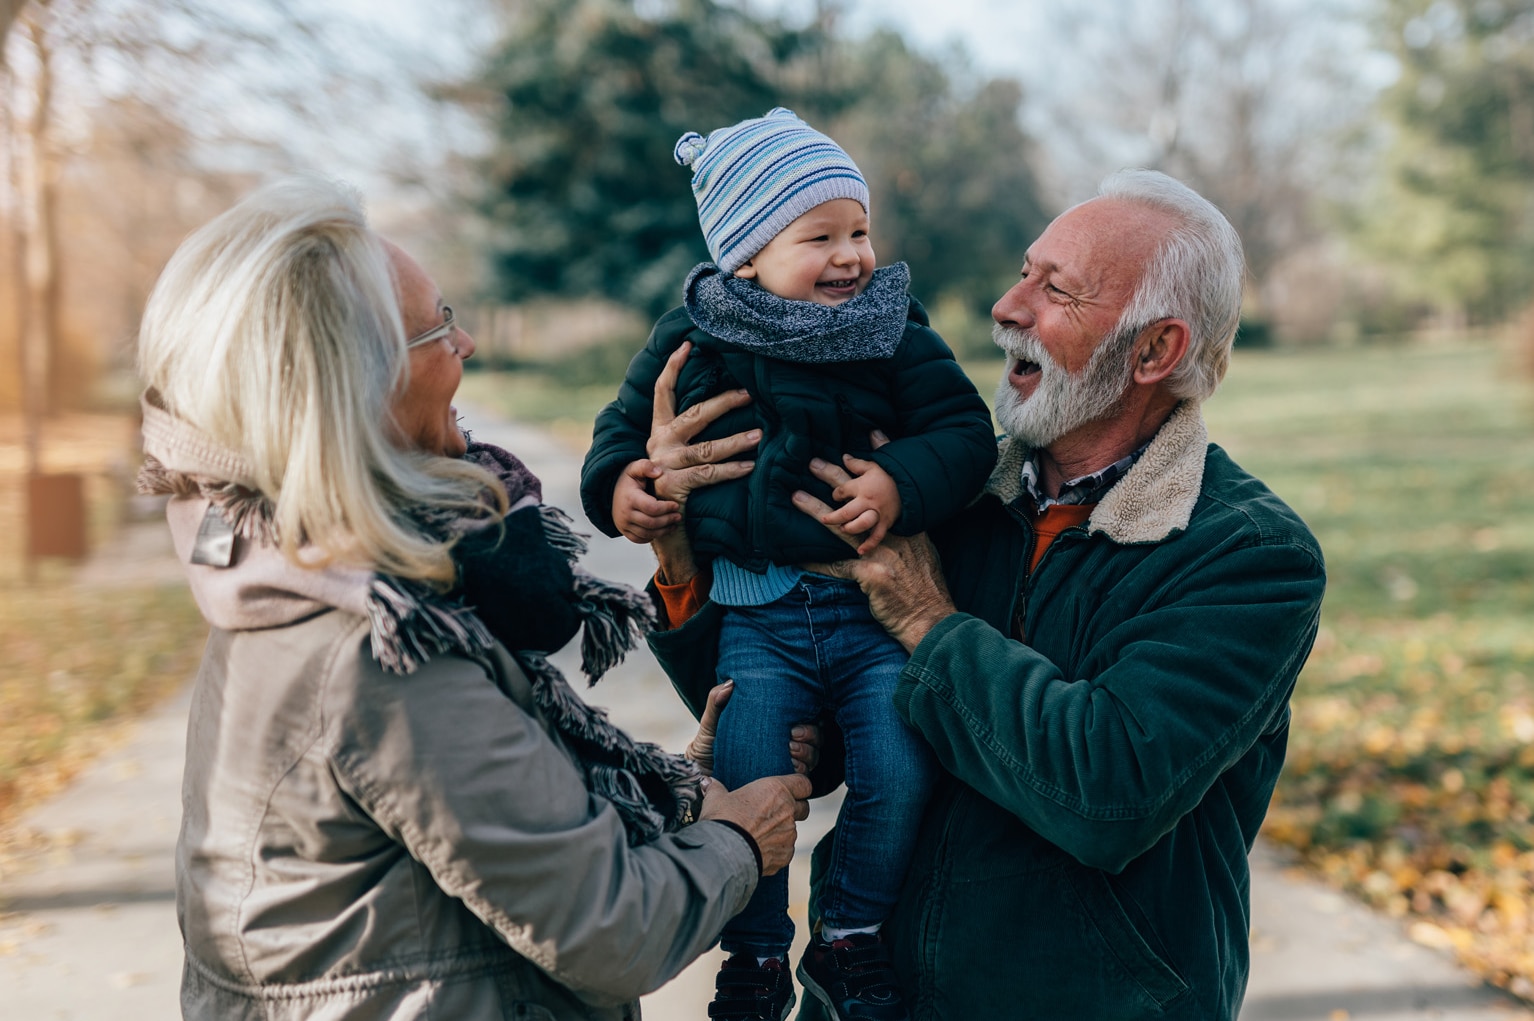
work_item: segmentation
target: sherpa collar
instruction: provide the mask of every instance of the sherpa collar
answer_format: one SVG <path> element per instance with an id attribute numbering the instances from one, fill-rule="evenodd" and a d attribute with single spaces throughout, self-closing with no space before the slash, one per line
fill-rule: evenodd
<path id="1" fill-rule="evenodd" d="M 908 267 L 903 262 L 876 269 L 864 291 L 841 305 L 827 306 L 813 302 L 785 299 L 766 290 L 753 281 L 726 274 L 714 263 L 696 265 L 684 284 L 684 305 L 693 322 L 706 333 L 763 356 L 791 362 L 817 364 L 891 358 L 903 338 L 910 306 Z"/>
<path id="2" fill-rule="evenodd" d="M 1187 528 L 1200 493 L 1209 438 L 1198 402 L 1184 400 L 1175 409 L 1128 472 L 1103 497 L 1092 512 L 1087 525 L 1089 532 L 1103 534 L 1113 541 L 1124 545 L 1160 542 Z M 984 489 L 1009 505 L 1024 495 L 1020 469 L 1031 448 L 1008 437 L 1001 440 L 997 465 Z"/>

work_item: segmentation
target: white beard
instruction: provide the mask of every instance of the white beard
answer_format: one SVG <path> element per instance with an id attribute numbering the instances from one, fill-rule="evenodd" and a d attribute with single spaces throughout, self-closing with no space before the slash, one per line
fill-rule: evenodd
<path id="1" fill-rule="evenodd" d="M 993 329 L 993 339 L 1010 357 L 995 394 L 995 416 L 1006 434 L 1034 448 L 1045 447 L 1083 425 L 1111 417 L 1128 388 L 1133 377 L 1133 364 L 1128 356 L 1138 331 L 1115 332 L 1101 341 L 1080 374 L 1072 374 L 1051 358 L 1035 331 L 997 324 Z M 1017 360 L 1030 361 L 1040 366 L 1040 378 L 1032 395 L 1026 399 L 1019 396 L 1007 378 Z"/>

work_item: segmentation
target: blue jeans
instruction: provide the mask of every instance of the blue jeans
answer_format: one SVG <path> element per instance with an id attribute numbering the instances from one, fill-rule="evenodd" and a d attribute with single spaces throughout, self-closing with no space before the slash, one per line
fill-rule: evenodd
<path id="1" fill-rule="evenodd" d="M 721 718 L 715 749 L 714 775 L 731 790 L 761 777 L 792 772 L 788 748 L 791 728 L 829 710 L 845 736 L 847 792 L 838 821 L 838 836 L 819 907 L 825 926 L 855 928 L 883 923 L 894 903 L 912 852 L 921 815 L 936 777 L 933 751 L 898 717 L 892 699 L 898 676 L 908 659 L 904 650 L 872 617 L 865 597 L 854 583 L 807 573 L 789 593 L 767 606 L 727 607 L 721 632 L 718 677 L 735 680 L 735 690 Z M 749 904 L 723 929 L 722 946 L 727 951 L 786 956 L 795 929 L 788 915 L 787 869 L 761 880 Z"/>

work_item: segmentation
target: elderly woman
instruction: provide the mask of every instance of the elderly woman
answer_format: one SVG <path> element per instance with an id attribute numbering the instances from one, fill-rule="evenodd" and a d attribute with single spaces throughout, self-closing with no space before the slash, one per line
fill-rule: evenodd
<path id="1" fill-rule="evenodd" d="M 430 1018 L 637 1018 L 636 998 L 666 981 L 713 942 L 724 923 L 744 906 L 760 877 L 786 865 L 810 785 L 802 776 L 770 778 L 731 793 L 702 781 L 694 764 L 630 739 L 577 697 L 545 657 L 585 624 L 584 659 L 593 677 L 615 660 L 649 619 L 645 600 L 571 566 L 580 545 L 558 513 L 542 507 L 538 481 L 509 453 L 467 441 L 450 403 L 474 343 L 456 324 L 429 277 L 408 255 L 371 232 L 351 195 L 323 181 L 293 181 L 261 190 L 190 237 L 169 263 L 146 310 L 139 354 L 145 392 L 146 489 L 171 494 L 167 515 L 199 605 L 213 628 L 193 692 L 177 871 L 178 911 L 187 951 L 181 1002 L 189 1019 Z"/>

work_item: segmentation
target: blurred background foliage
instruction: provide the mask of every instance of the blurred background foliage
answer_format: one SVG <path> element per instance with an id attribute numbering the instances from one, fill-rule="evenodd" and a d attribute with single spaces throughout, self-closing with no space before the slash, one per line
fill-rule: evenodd
<path id="1" fill-rule="evenodd" d="M 612 299 L 655 316 L 677 303 L 680 282 L 693 265 L 708 258 L 697 223 L 688 170 L 674 164 L 675 139 L 690 129 L 702 133 L 786 105 L 839 140 L 867 168 L 883 260 L 907 260 L 926 294 L 952 296 L 987 307 L 1016 260 L 1016 238 L 1035 236 L 1046 222 L 1020 117 L 1021 89 L 1015 82 L 991 78 L 961 89 L 940 59 L 921 54 L 890 30 L 853 40 L 837 34 L 830 14 L 797 26 L 710 0 L 684 0 L 643 13 L 629 0 L 535 0 L 523 6 L 475 83 L 495 133 L 492 152 L 479 163 L 480 207 L 491 227 L 489 284 L 498 295 L 548 294 Z"/>
<path id="2" fill-rule="evenodd" d="M 1056 0 L 1006 5 L 975 0 L 506 0 L 0 0 L 0 663 L 0 836 L 19 803 L 59 783 L 106 726 L 178 684 L 202 626 L 183 589 L 129 569 L 102 583 L 69 564 L 47 563 L 23 586 L 21 486 L 28 470 L 85 474 L 92 546 L 112 550 L 148 512 L 126 496 L 134 467 L 132 334 L 152 281 L 180 238 L 266 176 L 303 169 L 353 180 L 381 230 L 421 256 L 480 343 L 463 391 L 469 404 L 551 427 L 578 451 L 657 312 L 677 302 L 686 270 L 706 258 L 686 171 L 671 160 L 673 142 L 785 104 L 843 143 L 870 179 L 878 257 L 911 264 L 914 288 L 984 393 L 1000 373 L 987 314 L 1042 226 L 1119 166 L 1155 166 L 1183 179 L 1221 206 L 1243 235 L 1249 262 L 1246 310 L 1230 380 L 1208 408 L 1212 434 L 1310 521 L 1328 555 L 1330 581 L 1321 637 L 1295 694 L 1291 754 L 1267 830 L 1320 872 L 1409 923 L 1420 941 L 1452 948 L 1491 979 L 1534 998 L 1534 243 L 1534 0 Z M 957 39 L 929 27 L 971 18 Z"/>

